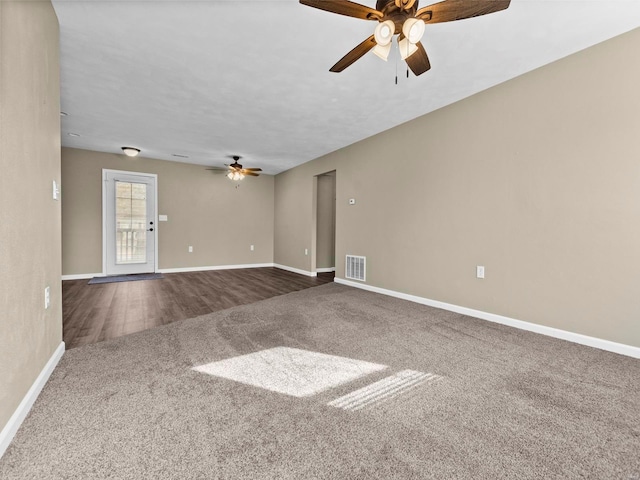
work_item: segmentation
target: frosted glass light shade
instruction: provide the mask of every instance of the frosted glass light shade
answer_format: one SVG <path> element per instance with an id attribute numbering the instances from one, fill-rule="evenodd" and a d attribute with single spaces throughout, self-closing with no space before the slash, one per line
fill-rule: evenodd
<path id="1" fill-rule="evenodd" d="M 410 43 L 414 44 L 418 43 L 421 39 L 424 33 L 425 29 L 425 24 L 423 20 L 416 18 L 409 18 L 404 22 L 402 30 L 404 36 L 408 39 Z"/>
<path id="2" fill-rule="evenodd" d="M 238 171 L 230 171 L 227 175 L 228 178 L 234 181 L 238 181 L 243 179 L 245 175 Z"/>
<path id="3" fill-rule="evenodd" d="M 139 149 L 132 147 L 122 147 L 122 149 L 125 155 L 132 157 L 133 157 L 137 156 L 140 152 L 140 149 Z"/>
<path id="4" fill-rule="evenodd" d="M 376 42 L 379 46 L 385 46 L 391 43 L 391 41 L 395 32 L 395 25 L 392 20 L 388 20 L 378 24 L 375 29 L 374 33 L 374 37 Z"/>
<path id="5" fill-rule="evenodd" d="M 407 38 L 403 38 L 403 39 L 399 41 L 399 51 L 402 59 L 405 60 L 410 56 L 416 52 L 418 48 L 414 43 L 409 42 Z"/>
<path id="6" fill-rule="evenodd" d="M 387 61 L 391 48 L 391 43 L 387 43 L 389 44 L 383 46 L 381 45 L 376 45 L 373 50 L 373 53 L 380 58 L 386 61 Z"/>

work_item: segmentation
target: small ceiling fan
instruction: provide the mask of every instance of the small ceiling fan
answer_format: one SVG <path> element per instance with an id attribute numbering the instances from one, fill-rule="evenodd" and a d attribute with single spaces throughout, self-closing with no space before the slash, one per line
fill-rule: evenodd
<path id="1" fill-rule="evenodd" d="M 226 173 L 228 178 L 232 180 L 237 181 L 242 180 L 246 176 L 259 176 L 259 173 L 255 173 L 263 170 L 260 168 L 243 168 L 243 166 L 237 162 L 243 157 L 236 155 L 229 156 L 235 161 L 231 164 L 224 164 L 228 167 L 226 169 L 219 167 L 213 167 L 206 169 L 221 173 Z"/>
<path id="2" fill-rule="evenodd" d="M 418 0 L 377 0 L 375 9 L 347 0 L 300 0 L 301 4 L 334 13 L 366 20 L 377 21 L 378 23 L 373 34 L 349 52 L 330 69 L 331 72 L 341 72 L 371 50 L 378 56 L 386 61 L 388 57 L 394 35 L 398 35 L 398 46 L 401 57 L 417 77 L 431 68 L 427 54 L 420 41 L 423 35 L 426 23 L 439 23 L 459 20 L 501 11 L 509 7 L 511 0 L 446 0 L 418 9 Z"/>

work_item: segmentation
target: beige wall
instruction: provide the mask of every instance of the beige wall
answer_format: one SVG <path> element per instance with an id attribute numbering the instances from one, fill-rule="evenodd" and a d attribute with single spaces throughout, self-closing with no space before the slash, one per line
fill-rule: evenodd
<path id="1" fill-rule="evenodd" d="M 367 284 L 640 347 L 640 151 L 637 138 L 640 126 L 640 30 L 635 30 L 393 129 L 276 176 L 275 262 L 309 271 L 312 262 L 300 252 L 310 243 L 313 196 L 312 176 L 335 168 L 337 172 L 337 277 L 344 277 L 344 254 L 367 256 Z M 486 279 L 475 279 L 476 265 L 486 266 Z M 399 179 L 398 158 L 407 172 Z M 356 206 L 346 205 L 350 197 L 357 198 Z"/>
<path id="2" fill-rule="evenodd" d="M 59 35 L 57 18 L 49 1 L 0 1 L 0 299 L 0 430 L 4 427 L 62 340 L 60 241 L 60 202 L 52 200 L 52 180 L 60 181 L 59 86 L 59 60 L 58 55 Z M 44 310 L 44 288 L 51 287 L 51 308 Z"/>
<path id="3" fill-rule="evenodd" d="M 102 168 L 158 174 L 158 214 L 168 215 L 168 222 L 158 222 L 159 269 L 266 263 L 273 263 L 273 176 L 263 175 L 242 180 L 239 187 L 223 175 L 207 171 L 204 166 L 113 154 L 78 149 L 62 148 L 62 217 L 63 261 L 63 275 L 102 273 Z M 193 253 L 188 253 L 188 245 L 193 246 Z M 253 243 L 255 250 L 249 251 Z"/>

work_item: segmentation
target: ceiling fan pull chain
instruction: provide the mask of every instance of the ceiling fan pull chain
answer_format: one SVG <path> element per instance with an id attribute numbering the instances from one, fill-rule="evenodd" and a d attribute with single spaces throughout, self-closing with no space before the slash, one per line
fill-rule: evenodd
<path id="1" fill-rule="evenodd" d="M 397 52 L 398 54 L 395 55 L 395 68 L 396 72 L 395 77 L 395 85 L 398 85 L 398 63 L 399 52 Z"/>

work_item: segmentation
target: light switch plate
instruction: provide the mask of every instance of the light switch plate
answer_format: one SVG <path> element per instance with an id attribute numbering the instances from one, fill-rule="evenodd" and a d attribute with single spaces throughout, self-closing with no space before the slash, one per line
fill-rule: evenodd
<path id="1" fill-rule="evenodd" d="M 52 196 L 54 200 L 58 200 L 59 198 L 59 189 L 56 181 L 54 180 L 53 179 L 52 186 Z"/>
<path id="2" fill-rule="evenodd" d="M 164 222 L 168 221 L 168 216 L 166 215 L 159 215 L 158 217 L 158 221 L 162 221 Z"/>

